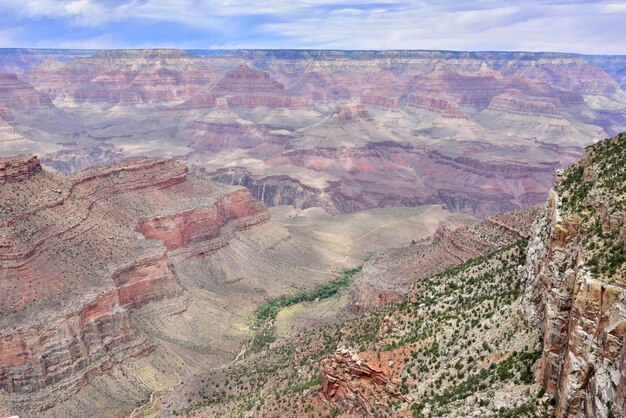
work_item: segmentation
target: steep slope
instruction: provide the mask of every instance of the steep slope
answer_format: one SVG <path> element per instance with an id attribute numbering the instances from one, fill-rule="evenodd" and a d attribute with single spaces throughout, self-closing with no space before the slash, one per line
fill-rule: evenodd
<path id="1" fill-rule="evenodd" d="M 623 416 L 626 412 L 625 358 L 626 332 L 626 273 L 626 225 L 624 221 L 624 200 L 626 196 L 626 133 L 598 143 L 586 149 L 580 161 L 558 176 L 555 188 L 550 193 L 547 209 L 539 223 L 529 247 L 527 261 L 523 274 L 527 284 L 522 311 L 526 320 L 542 332 L 544 344 L 539 371 L 543 387 L 557 398 L 556 417 L 609 416 Z"/>
<path id="2" fill-rule="evenodd" d="M 413 242 L 410 247 L 386 250 L 376 254 L 365 264 L 362 272 L 356 277 L 352 291 L 352 309 L 356 312 L 362 312 L 391 301 L 403 299 L 414 282 L 441 272 L 470 259 L 487 254 L 501 247 L 529 237 L 531 226 L 539 212 L 537 208 L 507 213 L 489 218 L 481 222 L 455 228 L 455 225 L 440 224 L 435 234 L 427 239 Z"/>
<path id="3" fill-rule="evenodd" d="M 160 414 L 164 416 L 329 416 L 355 417 L 428 416 L 546 416 L 551 407 L 533 378 L 533 366 L 540 355 L 538 334 L 524 326 L 516 311 L 522 283 L 517 278 L 518 265 L 524 260 L 525 241 L 520 242 L 485 256 L 474 259 L 446 272 L 417 281 L 408 296 L 399 303 L 378 308 L 357 319 L 303 331 L 290 338 L 277 340 L 268 349 L 226 368 L 199 375 L 162 399 Z"/>
<path id="4" fill-rule="evenodd" d="M 0 162 L 0 244 L 0 291 L 4 296 L 0 302 L 0 388 L 10 409 L 24 413 L 48 409 L 78 391 L 92 379 L 120 363 L 148 355 L 159 346 L 158 340 L 146 336 L 145 329 L 133 316 L 152 302 L 178 298 L 178 310 L 185 298 L 194 299 L 183 264 L 191 264 L 190 260 L 203 260 L 206 264 L 213 253 L 224 247 L 243 230 L 268 222 L 269 215 L 264 206 L 253 200 L 245 190 L 217 186 L 189 175 L 186 167 L 170 159 L 131 161 L 118 165 L 85 171 L 67 178 L 44 171 L 36 157 L 18 157 Z"/>

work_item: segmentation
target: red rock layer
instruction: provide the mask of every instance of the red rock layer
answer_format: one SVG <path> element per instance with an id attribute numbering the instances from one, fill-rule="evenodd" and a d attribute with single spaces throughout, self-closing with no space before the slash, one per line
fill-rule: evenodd
<path id="1" fill-rule="evenodd" d="M 9 109 L 27 109 L 52 107 L 52 102 L 48 96 L 36 90 L 29 84 L 19 79 L 13 74 L 0 74 L 0 105 Z"/>
<path id="2" fill-rule="evenodd" d="M 455 118 L 467 118 L 466 116 L 453 101 L 449 101 L 438 97 L 418 95 L 412 94 L 407 97 L 405 103 L 410 106 L 418 107 L 437 112 L 442 113 L 444 117 Z"/>
<path id="3" fill-rule="evenodd" d="M 162 240 L 167 250 L 174 250 L 182 247 L 186 247 L 193 242 L 213 240 L 219 237 L 222 229 L 226 224 L 235 220 L 247 218 L 258 214 L 263 211 L 263 205 L 253 199 L 247 191 L 239 190 L 231 194 L 219 198 L 212 207 L 195 209 L 188 211 L 160 217 L 140 220 L 138 229 L 146 238 Z M 243 223 L 237 227 L 245 228 L 247 224 Z"/>
<path id="4" fill-rule="evenodd" d="M 27 73 L 23 77 L 41 91 L 47 91 L 54 100 L 66 100 L 77 103 L 98 103 L 130 105 L 180 102 L 192 97 L 198 89 L 204 89 L 215 80 L 214 72 L 201 60 L 189 56 L 182 51 L 170 50 L 157 50 L 155 51 L 98 51 L 94 56 L 77 58 L 64 65 L 53 63 L 45 63 L 36 69 Z"/>
<path id="5" fill-rule="evenodd" d="M 40 162 L 37 156 L 20 156 L 18 157 L 4 159 L 0 158 L 0 183 L 23 180 L 38 172 L 42 169 Z"/>
<path id="6" fill-rule="evenodd" d="M 138 340 L 131 344 L 137 337 L 128 312 L 120 307 L 116 292 L 110 292 L 96 298 L 77 311 L 55 317 L 44 323 L 10 332 L 3 330 L 0 340 L 0 389 L 10 393 L 34 392 L 47 386 L 63 383 L 66 388 L 72 391 L 78 390 L 90 377 L 108 369 L 114 364 L 131 355 L 136 355 L 151 350 L 150 345 L 144 341 Z M 43 408 L 55 403 L 55 399 L 48 399 L 46 404 L 39 406 Z"/>
<path id="7" fill-rule="evenodd" d="M 342 348 L 337 350 L 331 358 L 323 360 L 321 365 L 323 376 L 323 393 L 327 400 L 340 405 L 344 411 L 362 411 L 368 416 L 382 412 L 381 408 L 390 400 L 404 400 L 398 389 L 400 382 L 391 380 L 384 371 L 372 367 L 363 360 L 351 349 Z M 386 402 L 382 402 L 376 397 L 384 397 Z"/>
<path id="8" fill-rule="evenodd" d="M 80 388 L 92 377 L 131 357 L 145 354 L 152 349 L 152 343 L 141 336 L 131 320 L 130 311 L 153 301 L 180 295 L 183 291 L 177 280 L 176 267 L 167 255 L 169 250 L 189 248 L 190 254 L 205 243 L 215 248 L 226 245 L 234 232 L 268 220 L 269 214 L 263 205 L 253 200 L 245 189 L 234 190 L 191 176 L 186 167 L 170 159 L 130 161 L 111 166 L 92 169 L 67 177 L 42 171 L 36 156 L 20 159 L 22 164 L 11 172 L 19 173 L 21 180 L 0 184 L 0 294 L 4 295 L 0 300 L 0 389 L 17 396 L 17 404 L 34 411 L 46 408 Z M 146 240 L 137 234 L 137 229 L 146 231 Z M 50 391 L 47 396 L 38 396 L 40 390 Z"/>
<path id="9" fill-rule="evenodd" d="M 236 69 L 228 72 L 209 90 L 198 94 L 185 103 L 185 107 L 195 108 L 215 105 L 218 97 L 226 97 L 228 106 L 250 108 L 262 106 L 274 109 L 279 108 L 303 108 L 311 105 L 309 101 L 304 98 L 291 96 L 287 94 L 283 85 L 272 78 L 269 73 L 253 69 L 246 65 L 242 65 Z"/>

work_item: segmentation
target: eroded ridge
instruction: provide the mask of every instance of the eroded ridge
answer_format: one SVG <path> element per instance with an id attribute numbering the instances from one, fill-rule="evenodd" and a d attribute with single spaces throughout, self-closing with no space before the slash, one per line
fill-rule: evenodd
<path id="1" fill-rule="evenodd" d="M 186 291 L 179 281 L 176 264 L 197 253 L 222 248 L 239 231 L 269 220 L 269 213 L 243 189 L 215 185 L 190 175 L 186 166 L 169 159 L 136 160 L 84 171 L 71 176 L 62 176 L 43 170 L 37 157 L 22 157 L 4 162 L 6 177 L 11 179 L 0 186 L 0 293 L 4 295 L 0 303 L 0 389 L 7 393 L 13 406 L 34 411 L 44 410 L 78 390 L 93 378 L 127 359 L 146 355 L 154 349 L 154 342 L 139 330 L 132 319 L 131 312 L 151 302 L 183 295 Z M 176 249 L 176 261 L 170 258 Z"/>

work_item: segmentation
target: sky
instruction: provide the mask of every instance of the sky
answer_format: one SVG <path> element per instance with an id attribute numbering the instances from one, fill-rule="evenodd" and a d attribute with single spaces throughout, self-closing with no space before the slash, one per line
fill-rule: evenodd
<path id="1" fill-rule="evenodd" d="M 126 48 L 237 49 L 242 48 L 283 49 L 434 49 L 479 51 L 496 50 L 552 51 L 594 54 L 626 54 L 626 0 L 595 1 L 591 0 L 528 0 L 524 1 L 478 0 L 459 1 L 441 0 L 406 1 L 400 0 L 277 0 L 269 1 L 245 0 L 0 0 L 0 47 L 113 49 Z"/>

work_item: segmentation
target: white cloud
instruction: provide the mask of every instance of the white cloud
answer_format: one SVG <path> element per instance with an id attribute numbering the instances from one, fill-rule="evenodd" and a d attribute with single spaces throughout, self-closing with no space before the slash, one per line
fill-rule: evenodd
<path id="1" fill-rule="evenodd" d="M 44 17 L 65 20 L 68 24 L 85 28 L 105 28 L 108 23 L 128 20 L 175 23 L 192 28 L 199 33 L 221 33 L 223 38 L 218 41 L 221 47 L 276 48 L 403 49 L 448 49 L 471 50 L 505 49 L 512 50 L 543 50 L 600 53 L 626 53 L 624 42 L 626 35 L 626 5 L 614 0 L 537 0 L 517 1 L 495 0 L 442 1 L 432 0 L 338 0 L 246 0 L 0 0 L 0 11 L 10 11 L 24 19 Z M 95 33 L 84 40 L 73 41 L 72 45 L 114 45 L 118 47 L 132 46 L 133 39 Z M 194 46 L 192 38 L 185 47 Z"/>
<path id="2" fill-rule="evenodd" d="M 42 17 L 58 19 L 70 19 L 73 23 L 83 26 L 90 26 L 99 25 L 107 22 L 119 20 L 130 17 L 126 13 L 138 3 L 135 1 L 126 1 L 114 0 L 110 1 L 102 0 L 0 0 L 0 9 L 10 9 L 19 16 L 30 18 L 38 18 Z"/>

